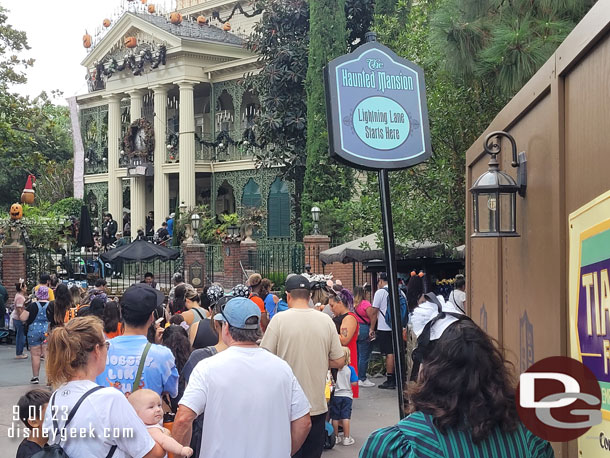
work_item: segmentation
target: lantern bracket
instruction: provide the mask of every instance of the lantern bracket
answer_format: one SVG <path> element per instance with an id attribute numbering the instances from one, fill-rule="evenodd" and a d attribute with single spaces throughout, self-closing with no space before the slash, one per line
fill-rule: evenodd
<path id="1" fill-rule="evenodd" d="M 502 136 L 510 141 L 512 150 L 512 167 L 517 169 L 517 184 L 519 188 L 518 193 L 521 197 L 525 197 L 527 185 L 527 160 L 525 151 L 517 153 L 517 148 L 515 139 L 509 134 L 503 131 L 494 131 L 486 136 L 484 144 L 484 151 L 491 156 L 489 167 L 498 168 L 497 155 L 502 151 L 500 139 Z"/>

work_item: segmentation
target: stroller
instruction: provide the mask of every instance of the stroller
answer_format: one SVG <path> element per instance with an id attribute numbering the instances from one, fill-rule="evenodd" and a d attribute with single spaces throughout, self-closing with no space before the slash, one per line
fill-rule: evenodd
<path id="1" fill-rule="evenodd" d="M 325 428 L 324 432 L 325 436 L 324 448 L 325 450 L 332 449 L 336 443 L 336 439 L 333 427 L 331 423 L 328 419 L 325 423 Z M 332 376 L 330 371 L 328 371 L 325 391 L 325 395 L 327 403 L 329 403 L 334 391 L 334 385 Z"/>

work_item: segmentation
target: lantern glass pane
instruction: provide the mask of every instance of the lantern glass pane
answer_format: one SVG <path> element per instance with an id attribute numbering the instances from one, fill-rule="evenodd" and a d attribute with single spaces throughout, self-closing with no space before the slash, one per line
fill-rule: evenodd
<path id="1" fill-rule="evenodd" d="M 516 193 L 504 193 L 499 195 L 500 226 L 500 232 L 516 232 L 516 225 L 515 221 L 516 211 L 515 205 L 516 203 Z"/>
<path id="2" fill-rule="evenodd" d="M 482 193 L 478 195 L 479 223 L 479 232 L 484 233 L 493 232 L 497 232 L 496 219 L 497 199 L 495 193 Z"/>

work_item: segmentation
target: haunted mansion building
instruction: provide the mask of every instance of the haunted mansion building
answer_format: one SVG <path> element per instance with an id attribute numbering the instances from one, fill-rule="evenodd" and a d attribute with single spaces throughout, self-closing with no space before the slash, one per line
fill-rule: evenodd
<path id="1" fill-rule="evenodd" d="M 75 196 L 82 195 L 88 204 L 95 224 L 100 224 L 103 212 L 110 212 L 122 228 L 124 213 L 130 213 L 132 237 L 138 228 L 145 228 L 147 214 L 153 210 L 155 229 L 182 204 L 189 208 L 202 204 L 209 205 L 213 214 L 242 213 L 246 207 L 259 207 L 266 211 L 267 223 L 259 232 L 261 236 L 287 238 L 294 236 L 290 195 L 294 184 L 279 177 L 279 169 L 255 170 L 256 139 L 251 128 L 259 106 L 257 97 L 241 83 L 245 74 L 257 71 L 257 56 L 244 48 L 244 39 L 260 16 L 254 6 L 228 0 L 177 0 L 177 11 L 162 11 L 149 0 L 126 2 L 124 10 L 111 19 L 100 18 L 100 30 L 82 38 L 88 53 L 82 64 L 87 70 L 88 93 L 77 97 L 83 149 L 75 148 Z"/>

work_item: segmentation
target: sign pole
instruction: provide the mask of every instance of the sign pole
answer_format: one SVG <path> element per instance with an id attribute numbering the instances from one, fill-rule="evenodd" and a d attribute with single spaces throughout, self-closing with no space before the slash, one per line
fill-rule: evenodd
<path id="1" fill-rule="evenodd" d="M 396 261 L 396 254 L 390 196 L 389 174 L 387 169 L 381 169 L 379 172 L 379 180 L 381 207 L 384 239 L 384 247 L 387 270 L 388 284 L 391 311 L 392 325 L 392 336 L 394 359 L 394 370 L 398 395 L 398 403 L 400 420 L 405 417 L 404 402 L 405 354 L 402 332 L 401 313 L 397 280 L 398 276 Z"/>
<path id="2" fill-rule="evenodd" d="M 404 406 L 405 357 L 398 287 L 398 277 L 390 198 L 389 171 L 408 168 L 428 160 L 432 152 L 423 68 L 401 57 L 385 46 L 377 42 L 374 32 L 367 32 L 365 43 L 349 54 L 337 57 L 326 66 L 324 74 L 325 82 L 330 156 L 352 167 L 378 171 L 385 247 L 392 327 L 393 352 L 395 357 L 395 376 L 398 387 L 399 413 L 401 419 L 405 417 Z"/>

